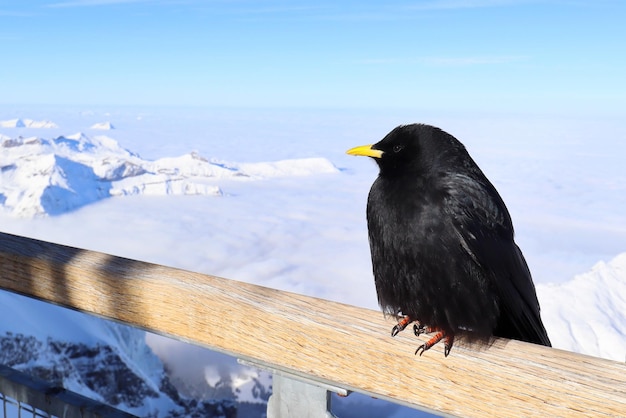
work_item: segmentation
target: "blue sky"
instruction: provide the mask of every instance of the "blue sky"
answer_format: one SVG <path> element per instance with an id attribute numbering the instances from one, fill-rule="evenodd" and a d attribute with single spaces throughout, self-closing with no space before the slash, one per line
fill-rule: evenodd
<path id="1" fill-rule="evenodd" d="M 551 1 L 497 0 L 352 1 L 300 0 L 285 1 L 211 0 L 27 0 L 0 2 L 0 42 L 3 60 L 0 69 L 0 104 L 174 105 L 293 107 L 368 107 L 498 111 L 625 113 L 626 104 L 626 2 L 619 0 L 555 0 Z"/>

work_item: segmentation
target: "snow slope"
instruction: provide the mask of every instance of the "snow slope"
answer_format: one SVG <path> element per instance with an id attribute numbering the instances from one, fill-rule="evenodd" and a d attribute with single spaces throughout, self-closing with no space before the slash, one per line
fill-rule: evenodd
<path id="1" fill-rule="evenodd" d="M 620 361 L 626 361 L 626 253 L 622 253 L 608 262 L 598 262 L 589 272 L 576 276 L 572 281 L 556 284 L 540 284 L 537 289 L 547 330 L 551 337 L 562 349 Z"/>

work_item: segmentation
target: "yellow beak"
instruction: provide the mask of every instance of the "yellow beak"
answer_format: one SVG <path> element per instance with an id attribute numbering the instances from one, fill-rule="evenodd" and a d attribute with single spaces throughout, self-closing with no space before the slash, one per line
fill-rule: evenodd
<path id="1" fill-rule="evenodd" d="M 383 151 L 375 149 L 371 149 L 373 145 L 364 145 L 349 149 L 346 153 L 350 155 L 361 156 L 367 156 L 375 158 L 381 158 L 383 154 Z"/>

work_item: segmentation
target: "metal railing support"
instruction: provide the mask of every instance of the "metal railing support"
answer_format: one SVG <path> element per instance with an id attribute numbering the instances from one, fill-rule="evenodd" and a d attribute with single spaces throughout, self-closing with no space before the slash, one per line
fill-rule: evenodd
<path id="1" fill-rule="evenodd" d="M 267 371 L 272 373 L 272 394 L 269 399 L 267 407 L 267 418 L 289 418 L 293 417 L 312 418 L 336 418 L 331 411 L 331 393 L 336 393 L 341 396 L 348 396 L 350 391 L 340 387 L 318 380 L 299 375 L 292 374 L 260 362 L 238 359 L 238 363 Z"/>
<path id="2" fill-rule="evenodd" d="M 279 374 L 273 374 L 273 391 L 267 406 L 267 418 L 290 418 L 294 417 L 311 418 L 336 418 L 331 411 L 331 393 L 326 389 L 316 385 L 305 382 Z"/>
<path id="3" fill-rule="evenodd" d="M 106 405 L 60 387 L 34 378 L 24 373 L 4 365 L 0 365 L 0 393 L 12 398 L 22 403 L 29 405 L 50 415 L 66 418 L 131 418 L 135 416 Z"/>

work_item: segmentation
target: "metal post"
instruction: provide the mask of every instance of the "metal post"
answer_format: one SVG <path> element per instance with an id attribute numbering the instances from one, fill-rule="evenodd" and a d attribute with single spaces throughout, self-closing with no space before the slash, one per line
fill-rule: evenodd
<path id="1" fill-rule="evenodd" d="M 291 418 L 295 417 L 310 418 L 336 418 L 332 413 L 330 409 L 331 405 L 331 393 L 322 387 L 299 380 L 293 379 L 284 375 L 274 373 L 273 378 L 273 391 L 267 406 L 267 418 Z"/>
<path id="2" fill-rule="evenodd" d="M 267 411 L 267 418 L 336 418 L 331 411 L 331 393 L 336 393 L 341 396 L 348 396 L 351 392 L 344 388 L 336 386 L 320 380 L 315 380 L 305 375 L 293 374 L 284 370 L 280 370 L 268 364 L 253 360 L 238 359 L 238 363 L 272 372 L 272 394 L 268 400 Z"/>

